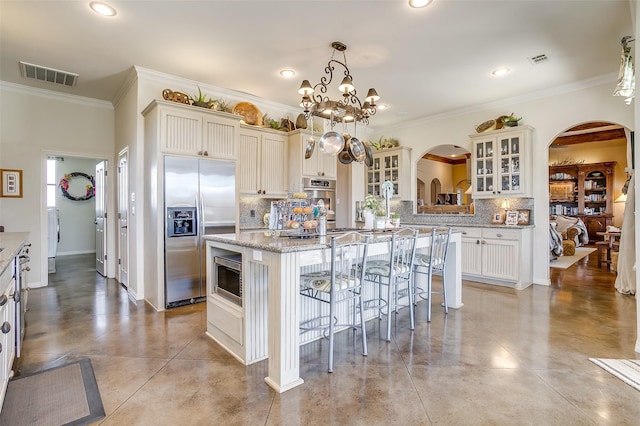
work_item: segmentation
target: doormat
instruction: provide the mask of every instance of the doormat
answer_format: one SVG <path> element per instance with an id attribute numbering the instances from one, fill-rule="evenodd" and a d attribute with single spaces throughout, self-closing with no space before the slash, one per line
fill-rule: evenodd
<path id="1" fill-rule="evenodd" d="M 105 413 L 91 363 L 89 359 L 82 360 L 14 379 L 9 381 L 5 399 L 0 416 L 0 424 L 17 426 L 24 425 L 87 425 L 105 417 Z"/>
<path id="2" fill-rule="evenodd" d="M 549 267 L 555 268 L 566 269 L 574 264 L 581 259 L 587 256 L 596 250 L 595 248 L 590 248 L 580 247 L 576 249 L 576 253 L 572 256 L 559 256 L 556 260 L 550 261 Z"/>
<path id="3" fill-rule="evenodd" d="M 588 359 L 594 363 L 623 381 L 637 390 L 640 391 L 640 360 L 635 359 L 624 360 L 626 359 L 610 359 L 590 358 Z"/>

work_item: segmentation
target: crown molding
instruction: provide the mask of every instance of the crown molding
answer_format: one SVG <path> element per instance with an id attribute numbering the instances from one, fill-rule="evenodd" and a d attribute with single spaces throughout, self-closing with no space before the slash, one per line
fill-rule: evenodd
<path id="1" fill-rule="evenodd" d="M 611 83 L 615 83 L 619 73 L 615 72 L 587 79 L 526 94 L 479 104 L 450 111 L 412 120 L 401 122 L 388 127 L 389 130 L 417 126 L 438 121 L 462 116 L 491 109 L 495 109 L 502 108 L 546 98 Z"/>
<path id="2" fill-rule="evenodd" d="M 183 86 L 188 85 L 201 88 L 203 92 L 213 93 L 217 96 L 227 97 L 232 99 L 246 101 L 258 104 L 267 108 L 271 108 L 279 110 L 288 111 L 294 114 L 299 113 L 300 109 L 292 106 L 268 100 L 249 93 L 221 87 L 208 84 L 189 79 L 183 78 L 138 66 L 134 66 L 135 71 L 139 79 L 153 81 L 161 83 Z"/>
<path id="3" fill-rule="evenodd" d="M 16 93 L 54 100 L 58 101 L 62 100 L 66 102 L 82 105 L 114 110 L 114 106 L 111 102 L 69 94 L 38 88 L 31 87 L 19 84 L 12 83 L 4 81 L 0 81 L 0 89 Z"/>

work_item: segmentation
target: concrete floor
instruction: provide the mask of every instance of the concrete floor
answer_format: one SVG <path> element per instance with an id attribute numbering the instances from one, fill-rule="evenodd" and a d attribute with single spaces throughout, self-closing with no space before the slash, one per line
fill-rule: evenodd
<path id="1" fill-rule="evenodd" d="M 206 319 L 205 303 L 158 313 L 143 302 L 131 303 L 123 287 L 94 273 L 92 255 L 58 258 L 57 273 L 50 276 L 50 287 L 30 290 L 23 358 L 17 364 L 18 374 L 26 374 L 85 357 L 91 358 L 107 416 L 102 425 L 159 425 L 178 424 L 201 425 L 375 425 L 382 424 L 421 425 L 437 424 L 450 425 L 605 425 L 640 424 L 640 393 L 589 361 L 588 357 L 613 358 L 640 358 L 635 352 L 636 299 L 617 293 L 611 285 L 615 272 L 599 272 L 594 286 L 582 278 L 589 267 L 586 261 L 553 275 L 551 287 L 535 286 L 519 291 L 464 281 L 463 308 L 444 315 L 435 297 L 433 321 L 427 324 L 425 302 L 419 303 L 416 330 L 410 333 L 406 309 L 402 311 L 391 342 L 385 342 L 375 321 L 368 324 L 369 357 L 361 356 L 359 340 L 349 332 L 338 334 L 335 373 L 326 373 L 326 340 L 301 347 L 301 374 L 305 384 L 283 394 L 276 394 L 262 381 L 267 373 L 267 361 L 244 367 L 205 335 Z M 595 266 L 595 252 L 589 262 Z"/>

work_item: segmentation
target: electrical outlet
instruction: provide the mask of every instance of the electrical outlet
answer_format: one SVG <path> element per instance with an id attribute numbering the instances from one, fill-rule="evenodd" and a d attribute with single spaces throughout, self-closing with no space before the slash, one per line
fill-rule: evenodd
<path id="1" fill-rule="evenodd" d="M 255 218 L 256 213 L 255 210 L 250 210 L 250 216 L 251 218 Z"/>

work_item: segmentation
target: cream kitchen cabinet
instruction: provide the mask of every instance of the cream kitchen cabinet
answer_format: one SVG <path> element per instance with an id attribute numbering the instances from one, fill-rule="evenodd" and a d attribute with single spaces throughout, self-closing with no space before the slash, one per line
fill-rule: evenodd
<path id="1" fill-rule="evenodd" d="M 237 156 L 236 147 L 236 138 L 239 127 L 240 116 L 177 103 L 156 100 L 142 113 L 147 115 L 147 111 L 156 106 L 159 115 L 160 135 L 160 148 L 163 153 L 196 156 L 203 156 L 217 159 L 230 160 L 235 160 Z"/>
<path id="2" fill-rule="evenodd" d="M 411 200 L 411 184 L 410 180 L 411 176 L 411 148 L 405 147 L 396 147 L 373 152 L 373 165 L 367 168 L 365 180 L 367 187 L 367 193 L 376 196 L 382 196 L 381 185 L 386 181 L 392 181 L 394 189 L 394 198 L 398 198 L 402 200 Z"/>
<path id="3" fill-rule="evenodd" d="M 470 136 L 472 143 L 472 175 L 473 197 L 478 198 L 525 197 L 531 196 L 531 138 L 533 130 L 530 126 L 520 126 L 513 128 L 509 128 Z"/>
<path id="4" fill-rule="evenodd" d="M 518 289 L 522 289 L 532 284 L 533 279 L 531 262 L 532 248 L 532 228 L 523 228 L 511 229 L 504 227 L 474 228 L 469 227 L 462 227 L 458 229 L 462 234 L 462 273 L 466 279 L 495 284 L 510 286 Z"/>
<path id="5" fill-rule="evenodd" d="M 287 160 L 288 136 L 279 131 L 255 128 L 251 126 L 241 125 L 239 133 L 239 153 L 236 183 L 241 194 L 274 197 L 286 197 L 288 190 L 288 164 Z"/>
<path id="6" fill-rule="evenodd" d="M 312 138 L 311 132 L 306 130 L 295 130 L 289 134 L 289 184 L 298 186 L 302 185 L 303 178 L 316 178 L 320 177 L 328 179 L 336 179 L 337 175 L 337 157 L 321 153 L 318 146 L 319 134 L 314 135 L 315 144 L 310 158 L 305 158 L 307 146 Z M 291 188 L 296 190 L 299 188 Z"/>

